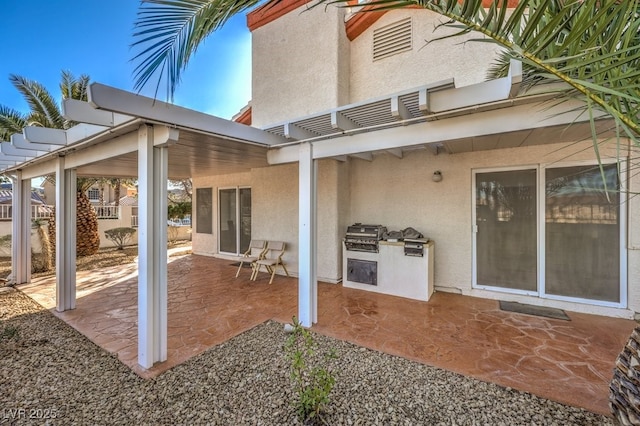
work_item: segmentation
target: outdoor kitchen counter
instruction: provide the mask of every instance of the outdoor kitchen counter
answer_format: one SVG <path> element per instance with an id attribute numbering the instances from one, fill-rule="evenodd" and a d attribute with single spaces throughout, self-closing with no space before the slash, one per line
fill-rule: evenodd
<path id="1" fill-rule="evenodd" d="M 350 251 L 343 246 L 343 285 L 346 287 L 376 292 L 419 300 L 428 301 L 434 289 L 433 269 L 434 249 L 434 242 L 430 241 L 424 244 L 424 256 L 405 256 L 404 251 L 404 242 L 397 242 L 379 241 L 379 253 L 372 252 Z M 377 263 L 377 284 L 373 285 L 349 280 L 348 265 L 348 259 L 352 259 Z"/>

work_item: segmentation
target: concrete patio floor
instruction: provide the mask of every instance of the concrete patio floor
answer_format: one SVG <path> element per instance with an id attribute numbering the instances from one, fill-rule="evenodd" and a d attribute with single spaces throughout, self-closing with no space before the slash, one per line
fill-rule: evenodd
<path id="1" fill-rule="evenodd" d="M 568 312 L 571 322 L 501 311 L 497 301 L 436 292 L 428 303 L 347 288 L 335 284 L 319 283 L 318 322 L 312 329 L 316 332 L 363 346 L 534 394 L 563 403 L 608 415 L 608 386 L 615 360 L 635 326 L 635 321 Z M 277 276 L 269 286 L 267 273 L 261 273 L 255 282 L 249 281 L 250 269 L 245 269 L 235 278 L 236 269 L 230 261 L 197 255 L 170 258 L 168 270 L 169 287 L 168 308 L 168 360 L 146 371 L 137 365 L 137 264 L 77 273 L 77 306 L 75 310 L 59 313 L 55 311 L 55 277 L 39 278 L 18 288 L 107 351 L 117 354 L 120 360 L 143 377 L 150 378 L 269 319 L 288 323 L 297 312 L 297 279 Z"/>

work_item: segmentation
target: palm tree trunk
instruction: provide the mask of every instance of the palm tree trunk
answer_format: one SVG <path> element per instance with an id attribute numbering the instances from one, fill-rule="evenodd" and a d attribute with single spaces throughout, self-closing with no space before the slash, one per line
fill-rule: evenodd
<path id="1" fill-rule="evenodd" d="M 100 245 L 100 237 L 98 229 L 98 221 L 96 213 L 88 197 L 84 191 L 78 190 L 76 199 L 77 205 L 77 210 L 76 227 L 77 233 L 76 252 L 77 256 L 83 256 L 95 254 L 98 250 Z"/>
<path id="2" fill-rule="evenodd" d="M 116 178 L 114 188 L 115 206 L 119 206 L 120 201 L 121 185 L 121 180 Z"/>

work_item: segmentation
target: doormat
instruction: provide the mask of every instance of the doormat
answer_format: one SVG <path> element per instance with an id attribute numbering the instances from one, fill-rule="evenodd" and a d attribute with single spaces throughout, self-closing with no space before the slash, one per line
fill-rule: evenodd
<path id="1" fill-rule="evenodd" d="M 563 310 L 555 308 L 546 307 L 524 304 L 517 302 L 500 301 L 500 310 L 506 311 L 550 318 L 571 321 L 567 314 Z"/>
<path id="2" fill-rule="evenodd" d="M 242 267 L 247 268 L 247 267 L 251 267 L 251 262 L 244 262 Z M 230 266 L 234 266 L 236 267 L 240 266 L 240 262 L 238 262 L 230 264 Z"/>

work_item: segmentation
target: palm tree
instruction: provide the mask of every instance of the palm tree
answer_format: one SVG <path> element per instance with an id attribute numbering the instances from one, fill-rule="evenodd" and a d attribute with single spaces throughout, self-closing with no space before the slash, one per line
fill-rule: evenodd
<path id="1" fill-rule="evenodd" d="M 64 118 L 59 104 L 45 87 L 37 82 L 18 75 L 10 75 L 10 81 L 17 90 L 22 94 L 30 109 L 27 114 L 8 107 L 0 105 L 0 141 L 8 141 L 11 135 L 15 133 L 21 133 L 25 126 L 36 126 L 60 129 L 68 129 L 77 123 Z M 77 185 L 77 244 L 76 251 L 79 256 L 94 254 L 99 249 L 100 237 L 98 231 L 97 217 L 85 191 L 95 182 L 95 178 L 78 178 Z M 68 71 L 63 71 L 61 75 L 60 88 L 63 99 L 69 98 L 86 101 L 89 81 L 87 74 L 76 77 Z M 49 235 L 53 244 L 55 240 L 55 222 L 52 215 L 49 225 Z M 52 175 L 46 178 L 53 183 L 55 179 Z"/>
<path id="2" fill-rule="evenodd" d="M 594 107 L 611 116 L 624 134 L 637 142 L 640 129 L 640 0 L 613 1 L 591 0 L 520 0 L 515 8 L 509 8 L 510 0 L 494 0 L 488 8 L 484 9 L 485 0 L 372 0 L 365 10 L 370 11 L 419 6 L 442 15 L 452 20 L 442 25 L 458 28 L 457 35 L 476 31 L 505 49 L 488 77 L 505 75 L 509 59 L 514 58 L 523 62 L 526 85 L 540 85 L 552 82 L 565 82 L 563 90 L 553 89 L 563 99 L 575 98 L 582 99 L 591 118 Z M 224 25 L 230 17 L 260 4 L 262 0 L 142 0 L 135 26 L 133 46 L 141 50 L 133 58 L 137 65 L 134 71 L 135 87 L 138 91 L 155 79 L 156 95 L 161 81 L 166 83 L 167 97 L 172 100 L 182 74 L 199 45 L 214 31 Z M 313 6 L 335 3 L 347 7 L 349 0 L 318 0 Z M 266 7 L 276 4 L 282 0 L 272 0 Z"/>

